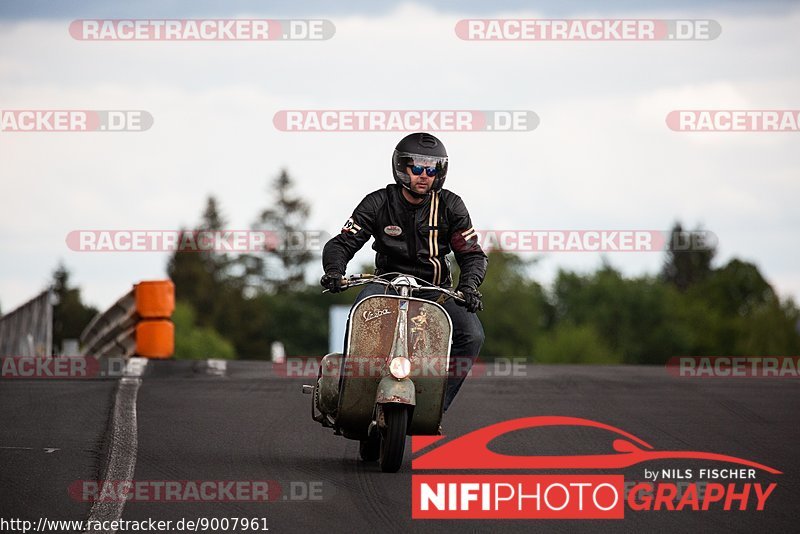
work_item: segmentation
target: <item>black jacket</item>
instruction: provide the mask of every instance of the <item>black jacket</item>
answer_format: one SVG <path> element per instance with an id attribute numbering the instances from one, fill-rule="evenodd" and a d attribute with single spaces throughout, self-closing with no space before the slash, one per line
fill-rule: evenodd
<path id="1" fill-rule="evenodd" d="M 372 235 L 375 239 L 372 249 L 376 251 L 376 274 L 396 271 L 416 276 L 436 285 L 447 287 L 453 286 L 450 268 L 446 255 L 452 250 L 461 271 L 459 285 L 477 289 L 483 281 L 488 263 L 487 257 L 480 246 L 467 209 L 459 196 L 446 189 L 428 195 L 422 203 L 414 205 L 406 201 L 398 184 L 391 184 L 384 188 L 369 194 L 359 204 L 338 235 L 329 240 L 324 247 L 322 259 L 325 272 L 345 273 L 347 264 Z"/>

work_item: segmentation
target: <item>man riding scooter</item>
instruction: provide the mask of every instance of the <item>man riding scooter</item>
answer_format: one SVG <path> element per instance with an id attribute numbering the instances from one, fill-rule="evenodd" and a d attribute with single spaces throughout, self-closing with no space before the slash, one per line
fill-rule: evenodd
<path id="1" fill-rule="evenodd" d="M 483 309 L 479 287 L 484 280 L 488 259 L 478 243 L 477 235 L 466 207 L 460 197 L 451 191 L 442 188 L 448 171 L 448 157 L 444 146 L 439 139 L 427 133 L 414 133 L 403 138 L 395 148 L 392 159 L 392 172 L 396 183 L 368 194 L 356 208 L 338 235 L 325 244 L 322 259 L 325 273 L 319 283 L 331 292 L 341 291 L 347 264 L 371 237 L 375 238 L 373 248 L 376 252 L 376 276 L 394 271 L 415 276 L 440 287 L 451 288 L 453 283 L 447 255 L 452 249 L 461 272 L 456 290 L 463 294 L 463 302 L 449 299 L 441 304 L 450 316 L 453 328 L 452 361 L 444 403 L 444 411 L 450 406 L 480 350 L 484 340 L 484 331 L 476 312 Z M 368 296 L 384 293 L 385 286 L 370 283 L 357 295 L 356 304 Z M 438 295 L 428 298 L 434 301 Z"/>

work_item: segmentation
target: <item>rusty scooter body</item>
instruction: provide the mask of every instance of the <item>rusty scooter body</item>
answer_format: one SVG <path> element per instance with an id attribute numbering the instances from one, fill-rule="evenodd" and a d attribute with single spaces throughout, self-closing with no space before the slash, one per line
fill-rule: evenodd
<path id="1" fill-rule="evenodd" d="M 379 277 L 372 275 L 354 275 L 344 280 L 344 288 L 374 283 L 385 285 L 386 291 L 382 294 L 368 296 L 352 308 L 348 318 L 345 354 L 331 353 L 322 358 L 316 384 L 304 386 L 304 392 L 312 394 L 312 418 L 324 426 L 332 428 L 337 434 L 360 442 L 360 455 L 363 461 L 379 461 L 383 472 L 396 472 L 401 468 L 407 435 L 434 435 L 439 434 L 447 383 L 450 350 L 452 341 L 452 321 L 440 303 L 413 296 L 420 291 L 433 291 L 450 298 L 461 299 L 460 294 L 399 273 L 390 273 Z"/>

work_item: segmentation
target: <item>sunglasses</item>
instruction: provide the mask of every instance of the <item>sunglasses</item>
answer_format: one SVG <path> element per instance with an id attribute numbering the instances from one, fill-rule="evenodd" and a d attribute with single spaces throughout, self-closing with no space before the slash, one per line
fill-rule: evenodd
<path id="1" fill-rule="evenodd" d="M 418 165 L 409 165 L 408 167 L 411 171 L 414 176 L 420 176 L 424 171 L 428 177 L 435 177 L 439 170 L 435 167 L 426 167 Z"/>

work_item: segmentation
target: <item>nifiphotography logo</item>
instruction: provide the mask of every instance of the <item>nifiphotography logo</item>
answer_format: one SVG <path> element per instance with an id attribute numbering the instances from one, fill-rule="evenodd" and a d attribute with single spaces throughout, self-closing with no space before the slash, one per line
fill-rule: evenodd
<path id="1" fill-rule="evenodd" d="M 412 514 L 413 519 L 624 519 L 626 508 L 635 511 L 730 511 L 763 510 L 777 486 L 775 482 L 757 481 L 756 475 L 781 475 L 781 471 L 753 461 L 712 452 L 658 450 L 643 440 L 619 428 L 587 419 L 562 416 L 539 416 L 508 420 L 485 427 L 448 441 L 444 436 L 413 436 L 412 441 Z M 495 452 L 488 447 L 497 438 L 518 430 L 539 429 L 544 432 L 553 427 L 581 427 L 608 432 L 613 454 L 514 456 Z M 627 480 L 622 472 L 644 463 L 643 481 Z M 691 462 L 692 468 L 674 468 L 675 460 Z M 420 471 L 458 471 L 458 474 L 419 474 Z M 594 474 L 575 474 L 571 472 L 585 470 L 602 472 Z M 658 466 L 659 461 L 668 462 L 669 468 Z M 491 471 L 487 475 L 476 471 Z"/>

